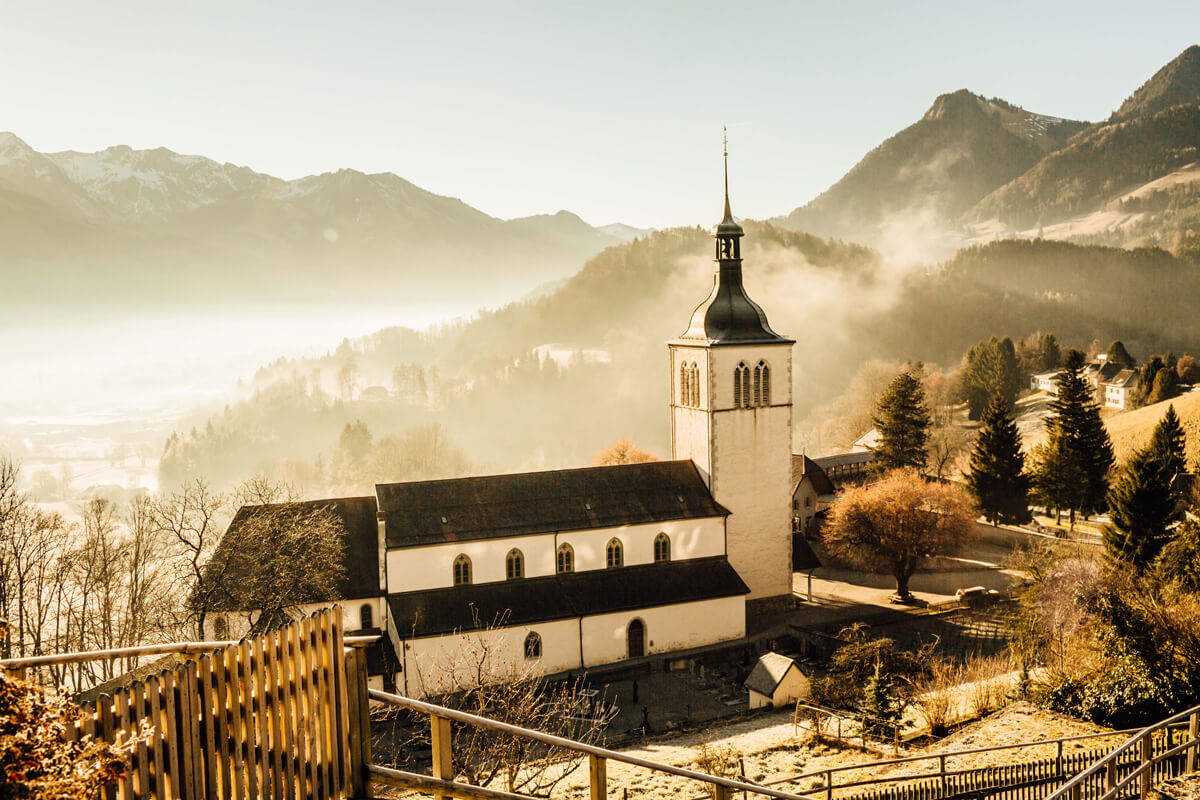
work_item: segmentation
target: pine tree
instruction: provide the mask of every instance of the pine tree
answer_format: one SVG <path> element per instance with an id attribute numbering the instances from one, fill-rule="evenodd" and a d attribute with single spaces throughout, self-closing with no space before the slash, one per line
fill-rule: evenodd
<path id="1" fill-rule="evenodd" d="M 1057 381 L 1058 395 L 1050 405 L 1052 415 L 1047 421 L 1050 436 L 1047 445 L 1039 449 L 1034 481 L 1039 495 L 1048 507 L 1069 511 L 1072 527 L 1078 512 L 1087 516 L 1104 509 L 1108 490 L 1108 477 L 1115 460 L 1111 441 L 1099 415 L 1099 408 L 1093 398 L 1092 389 L 1082 374 L 1084 366 L 1083 355 L 1077 350 L 1069 350 L 1064 360 L 1064 368 Z"/>
<path id="2" fill-rule="evenodd" d="M 1000 522 L 1018 524 L 1029 521 L 1028 499 L 1030 484 L 1029 477 L 1024 474 L 1024 457 L 1021 445 L 1021 438 L 1015 422 L 1009 417 L 1007 403 L 1002 395 L 996 393 L 984 412 L 981 429 L 975 443 L 966 480 L 983 513 L 994 525 Z"/>
<path id="3" fill-rule="evenodd" d="M 1106 360 L 1111 363 L 1117 363 L 1128 368 L 1132 368 L 1136 366 L 1136 361 L 1128 351 L 1121 340 L 1115 340 L 1109 347 L 1106 356 Z"/>
<path id="4" fill-rule="evenodd" d="M 919 380 L 907 369 L 893 380 L 879 399 L 872 422 L 880 434 L 879 446 L 875 449 L 877 470 L 884 471 L 906 467 L 923 470 L 927 460 L 927 444 L 931 419 L 925 404 L 924 390 Z"/>
<path id="5" fill-rule="evenodd" d="M 1010 410 L 1023 383 L 1021 371 L 1013 342 L 1010 338 L 999 339 L 992 337 L 973 346 L 965 353 L 962 374 L 962 394 L 968 405 L 968 419 L 979 419 L 993 395 L 999 393 L 1004 397 Z"/>
<path id="6" fill-rule="evenodd" d="M 1150 446 L 1134 454 L 1108 494 L 1108 506 L 1112 525 L 1105 530 L 1104 538 L 1107 549 L 1113 556 L 1129 562 L 1142 569 L 1156 558 L 1169 539 L 1168 526 L 1178 519 L 1176 495 L 1171 488 L 1172 475 L 1169 471 L 1169 461 L 1165 460 Z"/>
<path id="7" fill-rule="evenodd" d="M 863 696 L 859 704 L 862 730 L 865 735 L 881 738 L 893 738 L 902 714 L 902 705 L 899 701 L 895 686 L 889 676 L 884 673 L 880 662 L 876 661 L 874 671 L 864 687 Z"/>
<path id="8" fill-rule="evenodd" d="M 1186 471 L 1186 436 L 1172 403 L 1167 410 L 1153 432 L 1149 447 L 1166 463 L 1168 474 L 1173 477 L 1177 474 Z"/>

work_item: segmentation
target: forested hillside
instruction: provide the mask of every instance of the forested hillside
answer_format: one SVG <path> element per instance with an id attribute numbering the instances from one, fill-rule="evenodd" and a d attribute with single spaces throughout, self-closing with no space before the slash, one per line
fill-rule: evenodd
<path id="1" fill-rule="evenodd" d="M 278 362 L 262 370 L 242 400 L 208 418 L 201 414 L 169 443 L 163 466 L 164 484 L 194 472 L 231 482 L 257 471 L 286 471 L 323 490 L 360 490 L 372 480 L 399 480 L 461 473 L 584 465 L 606 445 L 624 436 L 661 457 L 668 456 L 666 340 L 678 334 L 711 286 L 710 240 L 704 230 L 689 228 L 663 231 L 601 253 L 556 292 L 422 335 L 397 329 L 343 344 L 323 358 Z M 967 248 L 941 266 L 899 269 L 871 250 L 747 221 L 745 280 L 750 295 L 763 305 L 775 329 L 796 339 L 794 370 L 798 446 L 829 449 L 848 443 L 809 440 L 804 420 L 810 412 L 840 394 L 866 362 L 918 360 L 954 366 L 970 345 L 992 336 L 1023 337 L 1036 330 L 1054 331 L 1065 346 L 1121 339 L 1135 352 L 1196 351 L 1200 332 L 1191 301 L 1200 291 L 1200 267 L 1159 249 L 1125 250 L 1046 241 L 1008 241 Z M 346 425 L 361 420 L 370 436 L 370 447 L 342 441 Z M 405 448 L 419 455 L 400 457 Z"/>

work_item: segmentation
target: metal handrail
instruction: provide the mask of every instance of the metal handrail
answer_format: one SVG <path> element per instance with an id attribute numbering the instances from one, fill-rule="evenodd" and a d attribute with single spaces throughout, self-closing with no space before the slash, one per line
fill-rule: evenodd
<path id="1" fill-rule="evenodd" d="M 536 741 L 598 758 L 619 762 L 718 786 L 727 789 L 747 792 L 785 800 L 816 800 L 810 796 L 780 791 L 762 785 L 745 782 L 665 764 L 526 728 L 398 695 L 372 689 L 368 691 L 369 699 L 439 717 L 528 738 Z"/>
<path id="2" fill-rule="evenodd" d="M 240 644 L 239 640 L 214 640 L 198 642 L 181 642 L 137 646 L 102 650 L 50 654 L 12 658 L 0 660 L 0 670 L 17 670 L 41 666 L 149 655 L 206 653 L 221 648 Z M 370 635 L 366 636 L 344 636 L 343 641 L 346 646 L 357 647 L 369 646 L 380 639 L 382 635 Z"/>
<path id="3" fill-rule="evenodd" d="M 1107 755 L 1084 770 L 1046 798 L 1046 800 L 1062 800 L 1068 796 L 1073 798 L 1079 796 L 1086 781 L 1108 767 L 1110 763 L 1115 765 L 1118 759 L 1135 745 L 1142 742 L 1159 730 L 1170 730 L 1171 726 L 1177 724 L 1190 717 L 1194 721 L 1200 713 L 1200 704 L 1152 725 L 1145 727 Z M 1144 761 L 1134 772 L 1134 776 L 1141 776 L 1145 771 L 1169 757 L 1190 747 L 1195 748 L 1200 742 L 1200 738 L 1196 737 L 1193 730 L 1191 739 L 1181 745 L 1164 753 Z M 1127 778 L 1106 791 L 1098 800 L 1107 800 L 1115 795 L 1129 783 L 1130 775 Z"/>

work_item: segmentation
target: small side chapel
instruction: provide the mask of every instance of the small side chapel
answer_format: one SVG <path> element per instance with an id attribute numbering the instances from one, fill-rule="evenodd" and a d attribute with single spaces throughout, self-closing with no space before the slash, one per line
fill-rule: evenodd
<path id="1" fill-rule="evenodd" d="M 454 688 L 444 668 L 479 635 L 502 660 L 527 664 L 546 674 L 575 672 L 628 660 L 675 658 L 745 638 L 748 620 L 792 603 L 791 340 L 773 332 L 761 307 L 748 297 L 742 282 L 741 229 L 730 208 L 726 154 L 724 216 L 713 230 L 716 264 L 712 293 L 694 310 L 686 331 L 668 343 L 673 388 L 670 406 L 672 461 L 377 485 L 374 497 L 306 501 L 303 505 L 334 508 L 346 530 L 346 577 L 340 591 L 348 632 L 380 632 L 385 642 L 372 663 L 372 681 L 420 698 Z M 249 610 L 226 609 L 209 622 L 214 639 L 240 635 L 248 628 Z M 254 511 L 247 506 L 231 522 L 231 530 Z M 315 601 L 304 612 L 329 605 Z"/>

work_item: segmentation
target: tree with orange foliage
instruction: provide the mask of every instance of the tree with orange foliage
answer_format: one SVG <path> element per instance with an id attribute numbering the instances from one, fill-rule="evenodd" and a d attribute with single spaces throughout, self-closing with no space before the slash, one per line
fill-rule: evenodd
<path id="1" fill-rule="evenodd" d="M 880 573 L 890 572 L 897 581 L 897 594 L 902 602 L 910 601 L 909 581 L 922 557 L 950 553 L 970 535 L 977 511 L 967 491 L 955 485 L 928 481 L 911 469 L 899 469 L 888 473 L 877 483 L 847 490 L 832 507 L 823 540 L 832 553 L 859 567 Z"/>
<path id="2" fill-rule="evenodd" d="M 597 455 L 591 462 L 591 466 L 602 466 L 643 463 L 658 461 L 656 456 L 635 446 L 627 437 L 618 440 Z"/>

